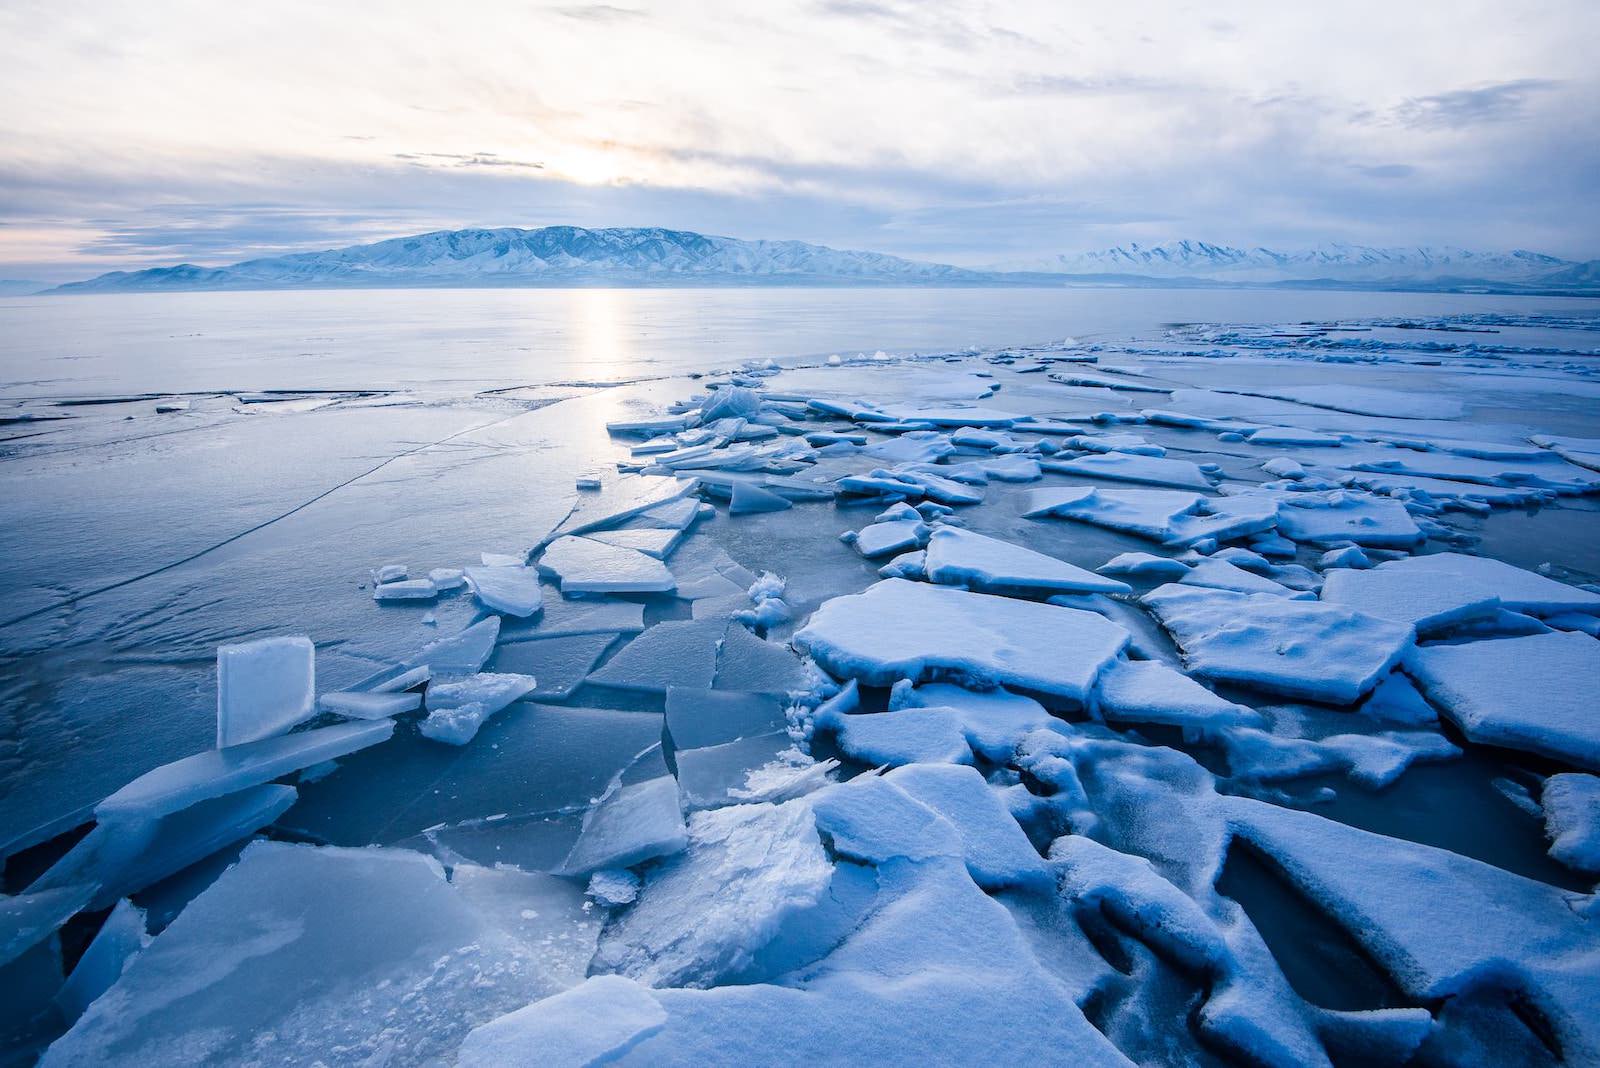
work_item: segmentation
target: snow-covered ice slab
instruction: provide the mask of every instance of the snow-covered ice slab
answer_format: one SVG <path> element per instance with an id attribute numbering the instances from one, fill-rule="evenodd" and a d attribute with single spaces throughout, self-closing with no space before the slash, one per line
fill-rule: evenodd
<path id="1" fill-rule="evenodd" d="M 970 763 L 972 755 L 963 730 L 963 717 L 953 709 L 913 707 L 901 710 L 870 714 L 847 714 L 828 718 L 825 723 L 820 715 L 816 726 L 832 728 L 839 751 L 859 763 L 879 767 L 895 767 L 911 764 Z"/>
<path id="2" fill-rule="evenodd" d="M 687 833 L 679 802 L 677 782 L 669 774 L 640 783 L 620 786 L 585 815 L 582 832 L 561 866 L 560 874 L 578 876 L 609 869 L 627 868 L 653 858 L 670 855 L 684 849 L 687 843 Z"/>
<path id="3" fill-rule="evenodd" d="M 423 1064 L 447 1061 L 472 1027 L 580 981 L 583 939 L 591 943 L 599 923 L 583 914 L 581 892 L 543 882 L 515 893 L 499 884 L 491 894 L 450 885 L 438 863 L 420 853 L 383 849 L 352 850 L 258 842 L 183 912 L 46 1054 L 43 1064 L 170 1063 L 175 1056 L 199 1062 L 309 1064 L 336 1058 L 353 1063 Z M 523 931 L 526 912 L 543 913 L 542 931 Z"/>
<path id="4" fill-rule="evenodd" d="M 833 868 L 823 849 L 806 798 L 779 804 L 740 805 L 697 812 L 689 819 L 689 847 L 651 871 L 637 903 L 606 927 L 593 966 L 596 972 L 616 972 L 652 986 L 708 986 L 743 969 L 786 920 L 815 907 L 833 879 Z"/>
<path id="5" fill-rule="evenodd" d="M 614 688 L 664 694 L 669 686 L 676 685 L 707 688 L 712 684 L 716 669 L 718 649 L 727 625 L 724 619 L 666 621 L 656 624 L 645 631 L 589 677 L 589 681 Z"/>
<path id="6" fill-rule="evenodd" d="M 1212 483 L 1193 461 L 1124 453 L 1100 453 L 1076 457 L 1069 460 L 1041 460 L 1041 467 L 1048 471 L 1122 481 L 1205 491 L 1212 490 Z"/>
<path id="7" fill-rule="evenodd" d="M 315 649 L 309 637 L 296 636 L 271 638 L 217 647 L 217 744 L 218 748 L 259 740 L 284 733 L 315 715 Z"/>
<path id="8" fill-rule="evenodd" d="M 538 560 L 538 571 L 558 580 L 563 593 L 671 593 L 676 584 L 672 573 L 661 560 L 634 549 L 612 545 L 582 537 L 562 537 L 551 543 Z"/>
<path id="9" fill-rule="evenodd" d="M 1427 558 L 1412 557 L 1386 562 L 1371 570 L 1335 569 L 1325 571 L 1321 599 L 1326 603 L 1338 604 L 1366 614 L 1413 625 L 1421 633 L 1435 632 L 1467 621 L 1492 617 L 1502 606 L 1495 586 L 1484 583 L 1466 573 L 1415 565 Z"/>
<path id="10" fill-rule="evenodd" d="M 465 569 L 465 577 L 479 601 L 491 610 L 520 618 L 532 616 L 542 608 L 542 594 L 537 570 L 522 566 L 474 566 Z"/>
<path id="11" fill-rule="evenodd" d="M 1234 682 L 1286 695 L 1336 704 L 1351 704 L 1378 683 L 1413 645 L 1412 627 L 1315 601 L 1298 601 L 1271 594 L 1247 594 L 1169 584 L 1158 588 L 1142 598 L 1184 653 L 1187 668 L 1203 677 Z"/>
<path id="12" fill-rule="evenodd" d="M 266 782 L 293 771 L 342 756 L 387 740 L 395 730 L 393 720 L 345 723 L 201 753 L 158 767 L 127 784 L 95 806 L 96 815 L 104 819 L 162 816 L 202 801 Z"/>
<path id="13" fill-rule="evenodd" d="M 1023 590 L 1047 593 L 1130 593 L 1132 588 L 1125 583 L 1107 578 L 1031 549 L 953 526 L 934 529 L 928 540 L 924 568 L 928 580 L 938 584 L 964 586 L 981 591 Z"/>
<path id="14" fill-rule="evenodd" d="M 427 738 L 459 746 L 471 741 L 484 721 L 535 690 L 537 683 L 533 676 L 511 673 L 483 673 L 454 679 L 434 680 L 426 692 L 426 704 L 430 714 L 418 726 L 420 733 Z"/>
<path id="15" fill-rule="evenodd" d="M 455 1062 L 463 1068 L 522 1068 L 600 1065 L 614 1062 L 642 1040 L 660 1031 L 669 1016 L 648 988 L 620 975 L 603 975 L 475 1028 L 461 1045 Z"/>
<path id="16" fill-rule="evenodd" d="M 1283 535 L 1295 541 L 1321 545 L 1330 543 L 1353 542 L 1359 545 L 1392 548 L 1409 548 L 1421 542 L 1425 536 L 1401 501 L 1351 492 L 1335 491 L 1327 494 L 1307 493 L 1287 493 L 1279 496 L 1278 529 Z"/>
<path id="17" fill-rule="evenodd" d="M 1553 858 L 1575 870 L 1592 873 L 1600 872 L 1600 776 L 1576 773 L 1560 773 L 1545 780 L 1540 798 L 1547 834 L 1551 842 L 1549 853 Z"/>
<path id="18" fill-rule="evenodd" d="M 160 818 L 104 819 L 30 886 L 30 892 L 68 886 L 87 886 L 95 889 L 87 908 L 103 909 L 235 843 L 276 820 L 296 801 L 297 791 L 291 786 L 268 784 L 248 787 L 213 799 L 202 801 Z"/>
<path id="19" fill-rule="evenodd" d="M 1032 731 L 1052 728 L 1059 722 L 1040 703 L 1029 697 L 1000 688 L 986 691 L 975 691 L 944 683 L 934 683 L 917 686 L 901 683 L 891 692 L 890 709 L 929 708 L 946 709 L 954 713 L 958 727 L 972 751 L 998 764 L 1010 760 L 1019 741 Z"/>
<path id="20" fill-rule="evenodd" d="M 1210 539 L 1222 541 L 1271 530 L 1277 526 L 1279 509 L 1275 500 L 1260 496 L 1209 497 L 1173 490 L 1111 490 L 1093 487 L 1052 487 L 1028 491 L 1023 513 L 1028 518 L 1053 517 L 1086 522 L 1179 547 Z"/>
<path id="21" fill-rule="evenodd" d="M 858 552 L 869 559 L 873 559 L 906 551 L 921 546 L 930 529 L 921 519 L 902 519 L 873 523 L 854 535 L 853 543 Z"/>
<path id="22" fill-rule="evenodd" d="M 1097 708 L 1103 718 L 1111 722 L 1153 723 L 1195 728 L 1211 728 L 1260 725 L 1263 717 L 1256 710 L 1225 700 L 1184 674 L 1157 662 L 1117 660 L 1101 675 L 1097 693 Z"/>
<path id="23" fill-rule="evenodd" d="M 1294 590 L 1263 576 L 1247 571 L 1224 559 L 1208 558 L 1199 561 L 1179 580 L 1181 584 L 1246 593 L 1264 593 L 1295 599 L 1314 599 L 1315 595 L 1308 592 Z"/>
<path id="24" fill-rule="evenodd" d="M 1230 823 L 1354 938 L 1410 997 L 1429 1001 L 1501 992 L 1504 1023 L 1517 1026 L 1507 1003 L 1525 998 L 1551 1028 L 1566 1063 L 1585 1063 L 1600 1058 L 1600 1018 L 1593 1010 L 1600 1001 L 1600 937 L 1575 895 L 1447 851 L 1365 832 L 1313 814 L 1241 798 L 1224 798 Z M 1529 1034 L 1529 1047 L 1541 1045 Z M 1443 1026 L 1452 1024 L 1447 1009 Z"/>
<path id="25" fill-rule="evenodd" d="M 883 778 L 949 820 L 959 833 L 964 861 L 977 884 L 991 890 L 1007 886 L 1048 884 L 1047 867 L 998 794 L 976 769 L 956 764 L 915 764 L 894 769 Z"/>
<path id="26" fill-rule="evenodd" d="M 888 686 L 901 679 L 960 682 L 981 689 L 1002 685 L 1046 693 L 1081 703 L 1086 700 L 1098 674 L 1130 640 L 1127 631 L 1095 613 L 888 578 L 860 593 L 827 600 L 792 640 L 835 676 L 858 678 L 869 685 Z"/>
<path id="27" fill-rule="evenodd" d="M 1393 569 L 1412 573 L 1441 575 L 1443 580 L 1490 589 L 1498 596 L 1503 607 L 1509 610 L 1543 616 L 1572 611 L 1600 615 L 1600 594 L 1563 583 L 1498 560 L 1455 553 L 1438 553 L 1385 564 L 1378 570 Z"/>
<path id="28" fill-rule="evenodd" d="M 1428 698 L 1473 742 L 1532 752 L 1590 770 L 1600 770 L 1600 715 L 1596 711 L 1594 683 L 1600 676 L 1600 641 L 1583 634 L 1559 632 L 1454 645 L 1418 647 L 1406 660 L 1406 670 L 1417 678 Z"/>

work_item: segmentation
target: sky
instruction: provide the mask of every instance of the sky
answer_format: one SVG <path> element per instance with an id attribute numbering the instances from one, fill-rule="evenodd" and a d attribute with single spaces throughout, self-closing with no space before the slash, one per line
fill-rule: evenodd
<path id="1" fill-rule="evenodd" d="M 1059 253 L 1185 238 L 1293 249 L 1325 242 L 1534 250 L 1580 260 L 1600 256 L 1600 4 L 1593 0 L 1258 2 L 911 2 L 907 0 L 620 0 L 606 4 L 412 1 L 219 4 L 212 0 L 0 0 L 0 277 L 57 281 L 183 261 L 210 265 L 459 226 L 662 226 L 744 238 L 796 239 L 962 265 L 1017 264 Z"/>

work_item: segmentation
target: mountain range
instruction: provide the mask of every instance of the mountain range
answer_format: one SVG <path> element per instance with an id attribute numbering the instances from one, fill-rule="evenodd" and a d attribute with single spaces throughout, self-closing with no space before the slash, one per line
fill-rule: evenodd
<path id="1" fill-rule="evenodd" d="M 752 241 L 658 228 L 591 229 L 553 225 L 536 229 L 499 228 L 441 231 L 330 250 L 255 259 L 217 268 L 190 264 L 111 273 L 46 290 L 50 293 L 71 293 L 367 287 L 826 285 L 973 286 L 990 285 L 1040 285 L 1322 287 L 1374 289 L 1490 289 L 1507 292 L 1600 293 L 1600 261 L 1574 262 L 1531 252 L 1488 253 L 1449 248 L 1378 248 L 1336 243 L 1298 251 L 1232 247 L 1187 240 L 1143 247 L 1136 243 L 1099 251 L 971 269 L 790 241 Z"/>

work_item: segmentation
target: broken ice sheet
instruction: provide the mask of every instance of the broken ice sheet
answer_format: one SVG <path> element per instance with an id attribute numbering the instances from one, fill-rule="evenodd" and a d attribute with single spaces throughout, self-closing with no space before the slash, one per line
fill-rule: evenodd
<path id="1" fill-rule="evenodd" d="M 619 651 L 604 665 L 589 677 L 590 682 L 619 689 L 664 694 L 669 685 L 709 688 L 716 672 L 717 651 L 727 625 L 724 619 L 666 621 L 651 627 Z"/>
<path id="2" fill-rule="evenodd" d="M 46 1054 L 42 1064 L 164 1062 L 175 1049 L 202 1060 L 240 1062 L 265 1057 L 277 1063 L 311 1063 L 336 1048 L 350 1057 L 418 1065 L 449 1057 L 471 1027 L 563 988 L 579 978 L 569 946 L 518 931 L 520 912 L 551 909 L 544 887 L 490 889 L 453 887 L 431 858 L 400 850 L 352 850 L 258 842 L 247 849 L 238 863 L 195 900 Z M 594 924 L 581 911 L 581 892 L 576 895 L 569 925 Z M 489 873 L 486 878 L 516 879 L 522 873 Z"/>
<path id="3" fill-rule="evenodd" d="M 604 543 L 583 537 L 563 536 L 547 546 L 538 560 L 539 573 L 559 580 L 563 594 L 584 593 L 670 593 L 675 587 L 674 575 L 660 560 L 636 549 Z"/>
<path id="4" fill-rule="evenodd" d="M 928 539 L 923 568 L 929 581 L 946 585 L 962 585 L 978 591 L 993 592 L 1016 590 L 1045 593 L 1128 593 L 1132 590 L 1126 583 L 1101 576 L 1039 552 L 1006 541 L 954 527 L 941 527 L 934 530 Z"/>
<path id="5" fill-rule="evenodd" d="M 562 636 L 500 645 L 488 666 L 495 672 L 506 672 L 533 677 L 537 685 L 526 695 L 535 700 L 560 701 L 571 696 L 619 635 L 609 633 Z"/>
<path id="6" fill-rule="evenodd" d="M 686 828 L 680 807 L 678 785 L 669 774 L 641 783 L 619 786 L 585 815 L 582 833 L 561 865 L 560 875 L 585 876 L 598 871 L 631 867 L 644 861 L 678 852 L 687 844 Z"/>

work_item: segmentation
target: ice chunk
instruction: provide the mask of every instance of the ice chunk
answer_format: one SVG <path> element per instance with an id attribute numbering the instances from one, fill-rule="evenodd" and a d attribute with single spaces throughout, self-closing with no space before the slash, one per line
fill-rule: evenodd
<path id="1" fill-rule="evenodd" d="M 428 601 L 437 598 L 440 589 L 429 579 L 423 578 L 411 580 L 389 582 L 376 586 L 373 591 L 373 599 L 380 602 L 401 602 Z"/>
<path id="2" fill-rule="evenodd" d="M 1520 637 L 1416 649 L 1406 660 L 1406 670 L 1417 678 L 1427 696 L 1468 739 L 1476 743 L 1528 751 L 1591 770 L 1600 770 L 1600 718 L 1595 715 L 1592 680 L 1600 676 L 1600 642 L 1583 634 L 1554 632 Z"/>
<path id="3" fill-rule="evenodd" d="M 1176 546 L 1190 545 L 1209 539 L 1221 541 L 1270 530 L 1278 523 L 1278 503 L 1268 497 L 1243 495 L 1211 498 L 1185 492 L 1165 490 L 1110 490 L 1087 487 L 1064 487 L 1030 491 L 1023 515 L 1032 518 L 1048 516 L 1086 522 Z"/>
<path id="4" fill-rule="evenodd" d="M 666 621 L 649 628 L 590 676 L 591 682 L 614 688 L 664 694 L 669 685 L 709 688 L 716 670 L 718 648 L 726 627 L 723 619 Z"/>
<path id="5" fill-rule="evenodd" d="M 740 805 L 698 812 L 689 819 L 689 848 L 652 870 L 636 904 L 606 926 L 593 966 L 594 971 L 619 973 L 654 986 L 708 986 L 743 968 L 789 919 L 818 905 L 834 875 L 816 830 L 808 799 L 803 798 L 781 804 Z"/>
<path id="6" fill-rule="evenodd" d="M 1403 672 L 1395 671 L 1383 680 L 1360 706 L 1357 711 L 1372 718 L 1417 726 L 1437 726 L 1438 715 L 1417 690 L 1415 686 Z"/>
<path id="7" fill-rule="evenodd" d="M 269 638 L 217 647 L 217 744 L 219 748 L 260 740 L 284 733 L 315 715 L 315 649 L 309 637 L 298 636 Z"/>
<path id="8" fill-rule="evenodd" d="M 1112 722 L 1155 723 L 1197 728 L 1259 725 L 1263 719 L 1256 710 L 1225 700 L 1183 674 L 1157 662 L 1117 660 L 1100 677 L 1096 704 L 1103 718 Z"/>
<path id="9" fill-rule="evenodd" d="M 1297 601 L 1270 594 L 1246 594 L 1167 584 L 1142 598 L 1183 651 L 1189 670 L 1204 677 L 1235 682 L 1283 694 L 1337 704 L 1353 703 L 1387 674 L 1413 644 L 1412 627 L 1315 601 Z"/>
<path id="10" fill-rule="evenodd" d="M 1315 599 L 1312 593 L 1292 590 L 1282 584 L 1245 570 L 1224 559 L 1213 557 L 1198 561 L 1180 580 L 1181 584 L 1246 593 L 1263 593 L 1295 599 Z"/>
<path id="11" fill-rule="evenodd" d="M 1362 549 L 1354 544 L 1337 549 L 1332 549 L 1323 553 L 1316 564 L 1319 568 L 1325 570 L 1336 568 L 1369 568 L 1373 565 Z"/>
<path id="12" fill-rule="evenodd" d="M 1575 773 L 1563 773 L 1549 777 L 1544 783 L 1541 799 L 1546 832 L 1551 841 L 1550 856 L 1571 868 L 1586 872 L 1600 872 L 1600 776 Z"/>
<path id="13" fill-rule="evenodd" d="M 747 482 L 734 483 L 730 500 L 730 514 L 737 515 L 785 510 L 792 507 L 792 502 L 786 498 Z"/>
<path id="14" fill-rule="evenodd" d="M 537 680 L 537 685 L 528 695 L 535 700 L 565 700 L 578 688 L 616 638 L 614 633 L 568 635 L 502 645 L 497 650 L 491 664 L 495 671 L 531 676 Z"/>
<path id="15" fill-rule="evenodd" d="M 686 531 L 669 528 L 625 528 L 618 530 L 606 530 L 593 532 L 585 537 L 590 540 L 604 544 L 638 551 L 659 560 L 665 560 L 683 539 Z"/>
<path id="16" fill-rule="evenodd" d="M 393 735 L 394 723 L 390 720 L 341 724 L 196 754 L 157 768 L 137 778 L 101 802 L 94 811 L 102 819 L 163 816 L 201 801 L 267 782 L 282 775 L 380 743 Z"/>
<path id="17" fill-rule="evenodd" d="M 974 768 L 952 764 L 914 764 L 893 769 L 884 778 L 948 820 L 958 830 L 962 856 L 975 882 L 991 891 L 1006 886 L 1049 884 L 1050 880 L 1044 862 L 996 792 Z"/>
<path id="18" fill-rule="evenodd" d="M 461 1046 L 455 1062 L 464 1068 L 547 1068 L 609 1064 L 649 1036 L 661 1030 L 668 1017 L 660 1003 L 647 988 L 620 975 L 601 975 L 589 979 L 572 989 L 537 1002 L 473 1029 Z"/>
<path id="19" fill-rule="evenodd" d="M 257 842 L 152 943 L 43 1059 L 51 1066 L 97 1063 L 170 1063 L 175 1051 L 201 1062 L 294 1064 L 326 1061 L 336 1049 L 340 1060 L 416 1064 L 447 1061 L 471 1028 L 573 983 L 571 942 L 529 944 L 516 929 L 515 918 L 473 903 L 470 894 L 447 883 L 439 864 L 418 853 L 386 849 L 352 850 Z M 575 907 L 569 923 L 596 925 Z"/>
<path id="20" fill-rule="evenodd" d="M 1188 573 L 1190 565 L 1176 559 L 1156 556 L 1141 552 L 1131 552 L 1118 555 L 1095 570 L 1108 574 L 1126 575 L 1137 578 L 1162 582 L 1179 580 Z"/>
<path id="21" fill-rule="evenodd" d="M 871 714 L 851 714 L 828 718 L 818 717 L 817 726 L 834 730 L 839 751 L 859 762 L 875 766 L 894 766 L 917 763 L 971 762 L 972 754 L 966 741 L 961 714 L 952 708 L 914 708 Z"/>
<path id="22" fill-rule="evenodd" d="M 54 1000 L 68 1024 L 75 1022 L 92 1003 L 114 984 L 134 957 L 143 949 L 148 940 L 145 929 L 144 913 L 127 900 L 117 902 Z"/>
<path id="23" fill-rule="evenodd" d="M 1278 526 L 1283 535 L 1293 540 L 1318 544 L 1353 542 L 1359 545 L 1395 548 L 1408 548 L 1422 542 L 1423 534 L 1402 502 L 1388 498 L 1334 491 L 1330 494 L 1297 493 L 1282 495 L 1278 512 Z"/>
<path id="24" fill-rule="evenodd" d="M 560 874 L 581 876 L 608 869 L 627 868 L 653 858 L 670 855 L 684 849 L 687 843 L 686 829 L 679 803 L 677 782 L 669 774 L 645 782 L 619 787 L 586 814 L 582 832 L 561 866 Z"/>
<path id="25" fill-rule="evenodd" d="M 690 494 L 698 487 L 698 480 L 693 478 L 682 479 L 670 476 L 637 475 L 625 478 L 597 494 L 581 498 L 565 521 L 546 538 L 547 542 L 563 535 L 578 535 L 614 526 L 641 513 L 655 510 Z"/>
<path id="26" fill-rule="evenodd" d="M 671 571 L 659 560 L 633 549 L 609 545 L 583 537 L 562 537 L 551 543 L 538 560 L 538 572 L 559 580 L 563 593 L 650 593 L 671 592 L 676 584 Z"/>
<path id="27" fill-rule="evenodd" d="M 509 673 L 484 673 L 455 679 L 433 681 L 427 690 L 426 703 L 430 713 L 418 726 L 423 736 L 452 745 L 464 745 L 472 739 L 486 719 L 534 691 L 537 680 L 532 676 Z"/>
<path id="28" fill-rule="evenodd" d="M 1387 562 L 1369 570 L 1335 569 L 1326 572 L 1321 597 L 1324 602 L 1338 604 L 1369 615 L 1411 624 L 1421 633 L 1436 632 L 1467 621 L 1492 617 L 1500 608 L 1500 601 L 1493 588 L 1466 575 L 1413 566 L 1418 557 Z"/>
<path id="29" fill-rule="evenodd" d="M 824 603 L 792 640 L 835 676 L 855 677 L 870 685 L 888 686 L 899 680 L 972 682 L 977 689 L 1003 685 L 1041 692 L 1084 703 L 1097 675 L 1129 641 L 1127 631 L 1095 613 L 888 578 L 859 594 L 836 597 Z"/>
<path id="30" fill-rule="evenodd" d="M 477 599 L 490 610 L 519 618 L 526 618 L 538 612 L 542 606 L 542 593 L 537 572 L 531 568 L 520 566 L 482 566 L 465 568 L 465 577 Z"/>
<path id="31" fill-rule="evenodd" d="M 625 870 L 598 871 L 589 879 L 586 894 L 598 904 L 608 908 L 615 908 L 630 904 L 637 899 L 641 881 L 635 873 Z"/>
<path id="32" fill-rule="evenodd" d="M 458 588 L 465 583 L 465 573 L 463 568 L 440 567 L 431 569 L 427 577 L 440 591 Z"/>
<path id="33" fill-rule="evenodd" d="M 818 792 L 811 801 L 817 828 L 835 853 L 868 864 L 881 864 L 896 858 L 923 860 L 935 857 L 963 858 L 965 845 L 956 826 L 928 804 L 915 798 L 885 778 L 868 774 Z"/>
<path id="34" fill-rule="evenodd" d="M 35 891 L 67 886 L 91 886 L 94 892 L 87 906 L 96 910 L 111 907 L 115 902 L 152 885 L 246 837 L 277 819 L 294 804 L 298 792 L 289 786 L 269 784 L 248 787 L 231 794 L 199 802 L 161 818 L 104 819 L 29 887 Z"/>
<path id="35" fill-rule="evenodd" d="M 783 700 L 775 694 L 678 686 L 669 686 L 666 692 L 666 726 L 674 746 L 680 749 L 690 749 L 721 744 L 741 738 L 772 733 L 786 726 Z"/>
<path id="36" fill-rule="evenodd" d="M 414 692 L 385 693 L 381 692 L 336 692 L 323 695 L 319 702 L 321 709 L 348 719 L 374 720 L 387 718 L 421 708 L 422 695 Z"/>
<path id="37" fill-rule="evenodd" d="M 492 616 L 471 625 L 455 635 L 437 640 L 424 647 L 406 666 L 411 667 L 426 667 L 433 675 L 442 676 L 474 673 L 479 671 L 493 653 L 501 628 L 500 616 Z"/>
<path id="38" fill-rule="evenodd" d="M 1312 814 L 1241 798 L 1224 798 L 1231 825 L 1363 946 L 1409 996 L 1428 1001 L 1498 991 L 1509 1003 L 1525 1000 L 1547 1024 L 1564 1061 L 1581 1062 L 1600 1058 L 1600 1020 L 1593 1012 L 1600 990 L 1600 943 L 1567 892 L 1447 851 L 1366 832 Z M 1504 1011 L 1506 1026 L 1526 1015 Z"/>
<path id="39" fill-rule="evenodd" d="M 890 709 L 923 708 L 945 708 L 955 712 L 962 734 L 972 751 L 995 763 L 1005 763 L 1009 761 L 1018 742 L 1034 730 L 1053 728 L 1058 722 L 1041 704 L 1029 697 L 1002 689 L 974 691 L 948 684 L 936 683 L 913 687 L 907 683 L 900 683 L 891 692 Z"/>
<path id="40" fill-rule="evenodd" d="M 1042 460 L 1040 466 L 1049 471 L 1114 480 L 1174 487 L 1204 491 L 1211 490 L 1212 484 L 1197 465 L 1191 461 L 1123 453 L 1103 453 L 1076 457 L 1069 460 Z"/>
<path id="41" fill-rule="evenodd" d="M 924 568 L 928 581 L 948 585 L 961 585 L 984 591 L 1024 590 L 1048 593 L 1129 593 L 1132 589 L 1125 583 L 1103 577 L 1050 556 L 1001 540 L 955 527 L 941 527 L 934 530 L 928 540 Z"/>
<path id="42" fill-rule="evenodd" d="M 875 523 L 864 528 L 855 535 L 853 545 L 862 555 L 870 559 L 903 552 L 921 546 L 931 529 L 918 518 Z"/>
<path id="43" fill-rule="evenodd" d="M 1451 552 L 1433 554 L 1387 563 L 1381 567 L 1417 573 L 1439 574 L 1464 584 L 1469 582 L 1494 591 L 1505 609 L 1537 615 L 1549 615 L 1569 611 L 1600 614 L 1600 593 L 1572 586 L 1491 558 L 1470 556 Z"/>

